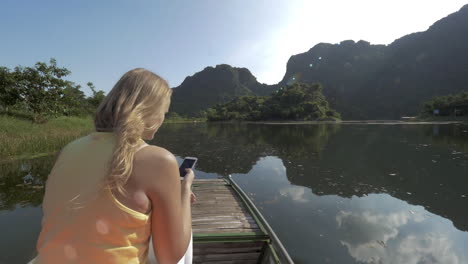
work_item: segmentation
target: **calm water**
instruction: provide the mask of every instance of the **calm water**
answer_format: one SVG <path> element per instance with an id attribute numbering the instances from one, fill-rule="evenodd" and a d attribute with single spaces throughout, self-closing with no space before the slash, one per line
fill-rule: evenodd
<path id="1" fill-rule="evenodd" d="M 223 177 L 231 174 L 236 182 L 247 192 L 274 229 L 296 263 L 468 263 L 468 125 L 270 125 L 248 124 L 172 124 L 163 126 L 151 143 L 166 147 L 179 157 L 194 156 L 199 157 L 197 178 Z M 0 165 L 0 263 L 25 263 L 35 255 L 35 243 L 40 230 L 41 212 L 40 206 L 44 190 L 42 186 L 54 162 L 53 157 Z"/>

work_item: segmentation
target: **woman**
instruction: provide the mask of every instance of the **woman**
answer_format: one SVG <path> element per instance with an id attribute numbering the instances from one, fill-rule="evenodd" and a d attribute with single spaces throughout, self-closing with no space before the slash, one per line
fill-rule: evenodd
<path id="1" fill-rule="evenodd" d="M 172 91 L 165 80 L 153 73 L 144 69 L 138 68 L 125 73 L 98 107 L 94 122 L 97 131 L 72 142 L 63 148 L 48 178 L 43 203 L 43 225 L 37 244 L 38 256 L 31 262 L 36 264 L 65 263 L 89 263 L 109 264 L 148 263 L 148 252 L 153 249 L 159 264 L 172 263 L 191 263 L 191 203 L 196 199 L 190 190 L 194 175 L 192 171 L 188 169 L 184 180 L 180 181 L 178 164 L 173 154 L 163 148 L 146 144 L 142 139 L 151 140 L 161 125 L 168 110 Z M 152 249 L 148 246 L 152 237 Z"/>

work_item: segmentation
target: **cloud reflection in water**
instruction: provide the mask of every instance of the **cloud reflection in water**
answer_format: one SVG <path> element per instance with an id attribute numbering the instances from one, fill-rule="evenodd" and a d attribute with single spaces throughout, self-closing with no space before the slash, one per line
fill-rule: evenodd
<path id="1" fill-rule="evenodd" d="M 419 210 L 412 208 L 413 210 L 404 209 L 389 205 L 398 202 L 405 203 L 385 194 L 386 197 L 370 197 L 378 200 L 382 203 L 381 208 L 390 209 L 397 209 L 390 212 L 380 212 L 384 210 L 365 206 L 375 203 L 366 201 L 369 197 L 359 198 L 351 198 L 360 200 L 362 210 L 340 211 L 336 217 L 338 232 L 341 236 L 340 243 L 346 247 L 349 253 L 355 260 L 366 263 L 400 263 L 411 264 L 434 263 L 468 263 L 466 256 L 463 252 L 463 248 L 455 245 L 456 238 L 447 233 L 446 221 L 431 221 L 427 218 L 430 214 L 423 214 Z M 430 221 L 430 223 L 421 223 L 425 221 Z M 409 205 L 410 207 L 421 208 Z M 370 195 L 374 196 L 383 196 L 381 195 Z M 437 215 L 432 217 L 439 218 Z"/>

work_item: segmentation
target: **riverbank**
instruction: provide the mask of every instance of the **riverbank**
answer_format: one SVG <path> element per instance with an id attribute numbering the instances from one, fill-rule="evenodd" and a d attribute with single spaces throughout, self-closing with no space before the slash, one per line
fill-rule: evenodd
<path id="1" fill-rule="evenodd" d="M 245 122 L 246 123 L 258 124 L 279 125 L 296 125 L 319 124 L 353 124 L 360 125 L 358 124 L 371 125 L 415 125 L 422 124 L 420 125 L 429 124 L 449 124 L 464 123 L 468 123 L 468 121 L 448 121 L 436 120 L 432 121 L 428 120 L 403 121 L 399 120 L 346 120 L 342 121 L 267 121 Z"/>
<path id="2" fill-rule="evenodd" d="M 91 116 L 87 117 L 60 117 L 51 119 L 44 123 L 40 124 L 34 123 L 26 118 L 17 117 L 8 115 L 0 115 L 0 162 L 22 159 L 27 159 L 50 155 L 57 152 L 71 141 L 86 135 L 94 131 L 93 121 Z M 178 119 L 166 119 L 164 123 L 182 123 L 205 122 L 205 119 L 186 119 L 180 118 Z"/>
<path id="3" fill-rule="evenodd" d="M 416 118 L 416 121 L 427 122 L 468 122 L 468 116 L 456 116 L 458 117 L 452 116 L 430 116 L 426 117 L 420 117 Z"/>
<path id="4" fill-rule="evenodd" d="M 52 119 L 45 123 L 41 124 L 37 124 L 25 119 L 4 115 L 0 115 L 0 162 L 13 160 L 34 158 L 53 154 L 57 152 L 68 143 L 73 140 L 86 135 L 94 131 L 93 121 L 91 117 L 60 117 Z M 420 119 L 413 121 L 389 120 L 356 120 L 334 121 L 270 121 L 244 122 L 245 123 L 263 124 L 274 125 L 296 125 L 319 124 L 336 124 L 395 125 L 441 124 L 468 123 L 468 118 L 465 120 L 442 120 L 438 118 L 431 119 Z M 179 119 L 166 119 L 164 123 L 197 123 L 206 122 L 206 119 Z"/>
<path id="5" fill-rule="evenodd" d="M 45 123 L 41 124 L 37 124 L 30 121 L 4 115 L 0 115 L 0 161 L 5 161 L 29 158 L 33 158 L 48 155 L 55 153 L 68 143 L 73 140 L 88 134 L 94 130 L 91 117 L 82 118 L 78 117 L 60 117 L 52 119 Z"/>

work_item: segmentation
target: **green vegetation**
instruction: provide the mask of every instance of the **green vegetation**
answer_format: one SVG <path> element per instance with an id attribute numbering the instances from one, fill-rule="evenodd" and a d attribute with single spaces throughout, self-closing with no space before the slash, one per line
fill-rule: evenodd
<path id="1" fill-rule="evenodd" d="M 224 64 L 213 67 L 206 67 L 204 70 L 186 78 L 179 86 L 173 89 L 171 107 L 170 111 L 190 117 L 203 117 L 205 110 L 219 103 L 226 103 L 235 98 L 241 96 L 266 96 L 276 89 L 268 85 L 259 83 L 249 70 L 245 68 L 237 68 Z"/>
<path id="2" fill-rule="evenodd" d="M 86 135 L 94 131 L 93 121 L 91 116 L 77 117 L 69 117 L 63 116 L 49 119 L 47 122 L 38 124 L 26 119 L 18 118 L 18 112 L 12 116 L 4 115 L 0 115 L 0 152 L 0 162 L 4 161 L 28 158 L 33 158 L 52 154 L 57 152 L 69 142 L 78 138 Z M 201 118 L 197 119 L 168 116 L 164 123 L 202 122 L 206 120 Z"/>
<path id="3" fill-rule="evenodd" d="M 323 89 L 320 84 L 313 84 L 295 83 L 295 84 L 281 88 L 270 96 L 260 97 L 262 96 L 244 96 L 236 98 L 225 104 L 218 104 L 207 110 L 207 120 L 212 121 L 241 120 L 255 121 L 264 120 L 340 120 L 340 114 L 334 110 L 330 108 L 327 101 L 322 93 Z"/>
<path id="4" fill-rule="evenodd" d="M 0 67 L 0 160 L 6 160 L 37 157 L 50 154 L 58 151 L 69 142 L 88 133 L 93 130 L 91 117 L 105 96 L 103 91 L 97 91 L 91 82 L 86 83 L 94 95 L 87 98 L 81 90 L 81 86 L 63 78 L 71 74 L 68 69 L 57 66 L 56 60 L 52 58 L 48 64 L 44 62 L 38 62 L 32 67 L 17 66 L 13 70 L 6 67 Z"/>
<path id="5" fill-rule="evenodd" d="M 64 146 L 71 141 L 87 134 L 94 130 L 92 123 L 91 117 L 61 117 L 50 119 L 48 122 L 41 124 L 34 123 L 28 120 L 24 120 L 14 117 L 4 115 L 0 117 L 0 147 L 0 161 L 25 158 L 29 158 L 47 155 L 57 152 Z"/>
<path id="6" fill-rule="evenodd" d="M 201 117 L 190 117 L 182 116 L 175 112 L 170 112 L 166 114 L 165 118 L 164 123 L 179 123 L 198 122 L 205 122 L 206 120 L 206 113 L 204 112 L 202 112 L 198 115 Z"/>
<path id="7" fill-rule="evenodd" d="M 62 78 L 72 74 L 67 68 L 58 67 L 55 59 L 51 59 L 49 63 L 38 62 L 32 67 L 17 66 L 12 70 L 6 67 L 0 67 L 0 161 L 25 158 L 30 158 L 47 155 L 58 151 L 69 142 L 87 134 L 94 130 L 92 118 L 98 106 L 105 97 L 104 91 L 97 91 L 92 82 L 86 83 L 94 95 L 87 98 L 81 90 L 81 86 Z M 177 115 L 170 115 L 165 122 L 169 123 L 182 122 L 204 121 L 204 118 L 193 119 L 183 118 Z"/>
<path id="8" fill-rule="evenodd" d="M 420 115 L 423 118 L 438 118 L 440 117 L 452 119 L 452 118 L 456 119 L 462 117 L 468 117 L 468 92 L 462 92 L 462 93 L 451 95 L 434 97 L 430 100 L 424 103 L 422 111 Z"/>
<path id="9" fill-rule="evenodd" d="M 89 82 L 87 84 L 94 94 L 90 97 L 85 97 L 84 93 L 80 90 L 81 86 L 62 78 L 72 74 L 68 69 L 58 67 L 55 59 L 51 58 L 49 64 L 42 62 L 38 62 L 32 67 L 16 66 L 13 71 L 6 67 L 0 67 L 0 110 L 8 114 L 20 112 L 22 116 L 31 118 L 34 122 L 39 123 L 45 122 L 50 118 L 61 116 L 88 116 L 93 113 L 99 104 L 105 96 L 103 91 L 96 91 L 93 83 Z"/>

